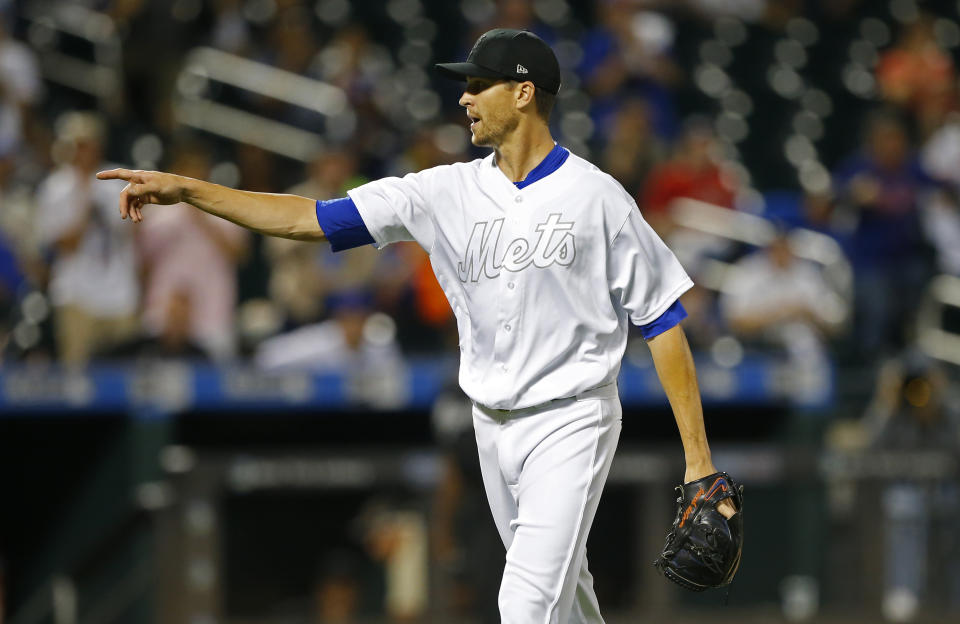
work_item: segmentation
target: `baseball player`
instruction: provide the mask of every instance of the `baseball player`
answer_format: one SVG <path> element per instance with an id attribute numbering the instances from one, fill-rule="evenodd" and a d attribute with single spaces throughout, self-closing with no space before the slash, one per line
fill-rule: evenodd
<path id="1" fill-rule="evenodd" d="M 693 361 L 680 322 L 686 315 L 677 298 L 693 285 L 677 260 L 641 217 L 634 200 L 613 178 L 554 142 L 547 123 L 560 84 L 559 63 L 549 46 L 530 32 L 498 28 L 481 35 L 464 63 L 439 64 L 437 70 L 467 84 L 458 103 L 466 109 L 474 144 L 493 148 L 488 157 L 367 183 L 340 199 L 317 201 L 295 196 L 246 192 L 164 173 L 120 169 L 98 173 L 100 179 L 123 179 L 129 183 L 120 196 L 120 216 L 141 222 L 144 205 L 185 202 L 263 234 L 313 241 L 328 240 L 335 251 L 372 243 L 380 247 L 396 241 L 413 240 L 429 253 L 431 264 L 456 316 L 460 339 L 460 385 L 471 400 L 482 475 L 493 517 L 507 551 L 498 603 L 504 624 L 602 623 L 586 556 L 586 541 L 622 429 L 617 379 L 630 321 L 640 327 L 675 415 L 686 456 L 686 483 L 715 473 L 705 433 Z M 736 512 L 730 500 L 721 500 L 720 509 L 727 518 Z"/>

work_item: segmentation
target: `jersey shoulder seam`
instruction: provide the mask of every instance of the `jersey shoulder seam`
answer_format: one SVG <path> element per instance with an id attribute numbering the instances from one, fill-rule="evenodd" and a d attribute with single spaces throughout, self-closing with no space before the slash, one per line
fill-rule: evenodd
<path id="1" fill-rule="evenodd" d="M 618 181 L 609 174 L 603 172 L 603 174 L 616 187 L 623 197 L 626 209 L 615 234 L 611 238 L 608 248 L 611 248 L 621 233 L 634 210 L 639 212 L 639 208 L 636 204 L 635 200 L 630 196 Z"/>

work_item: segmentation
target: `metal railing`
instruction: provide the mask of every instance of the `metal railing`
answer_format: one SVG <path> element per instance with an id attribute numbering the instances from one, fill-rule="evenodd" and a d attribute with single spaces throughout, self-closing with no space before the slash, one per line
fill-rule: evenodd
<path id="1" fill-rule="evenodd" d="M 948 307 L 960 308 L 960 277 L 949 275 L 940 275 L 931 280 L 920 306 L 917 321 L 917 340 L 920 347 L 930 357 L 954 364 L 960 365 L 960 334 L 944 325 L 944 313 Z"/>
<path id="2" fill-rule="evenodd" d="M 212 48 L 202 47 L 190 52 L 178 78 L 174 104 L 175 114 L 180 123 L 236 141 L 254 145 L 289 158 L 306 162 L 311 160 L 321 149 L 324 143 L 320 134 L 216 101 L 210 92 L 210 83 L 221 83 L 255 94 L 268 97 L 334 119 L 349 112 L 349 103 L 342 89 L 320 81 Z"/>
<path id="3" fill-rule="evenodd" d="M 330 84 L 212 48 L 201 47 L 190 51 L 177 78 L 174 96 L 174 112 L 180 123 L 232 140 L 253 145 L 286 157 L 305 162 L 312 160 L 325 144 L 320 134 L 218 101 L 211 93 L 210 84 L 218 83 L 289 104 L 334 120 L 351 112 L 344 90 Z M 114 20 L 108 15 L 71 2 L 36 0 L 24 5 L 20 15 L 27 22 L 27 35 L 38 56 L 43 77 L 49 81 L 95 97 L 101 109 L 109 111 L 122 101 L 122 44 Z M 87 55 L 62 45 L 63 37 L 73 37 L 88 43 L 91 53 Z"/>
<path id="4" fill-rule="evenodd" d="M 760 247 L 768 245 L 776 236 L 776 227 L 770 220 L 753 214 L 725 208 L 694 199 L 680 198 L 675 201 L 671 211 L 674 221 L 682 227 L 712 235 L 724 239 Z M 789 241 L 792 253 L 799 258 L 816 263 L 823 268 L 825 276 L 838 293 L 847 298 L 851 295 L 853 279 L 851 267 L 838 243 L 829 236 L 806 228 L 798 227 L 790 230 Z M 705 286 L 714 290 L 723 290 L 723 284 L 728 282 L 725 272 L 734 270 L 730 264 L 714 260 L 709 262 L 706 273 L 709 277 Z"/>
<path id="5" fill-rule="evenodd" d="M 41 70 L 45 79 L 93 96 L 100 101 L 101 108 L 108 110 L 117 101 L 122 85 L 122 74 L 121 70 L 122 54 L 121 42 L 113 20 L 106 14 L 95 11 L 76 3 L 35 1 L 24 4 L 20 15 L 28 23 L 27 35 L 39 58 Z M 87 42 L 92 48 L 91 58 L 82 58 L 74 53 L 61 50 L 59 45 L 64 34 Z"/>

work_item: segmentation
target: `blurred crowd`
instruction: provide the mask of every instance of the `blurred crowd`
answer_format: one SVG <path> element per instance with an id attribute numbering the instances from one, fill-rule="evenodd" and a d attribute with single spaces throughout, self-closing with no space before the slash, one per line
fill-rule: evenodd
<path id="1" fill-rule="evenodd" d="M 322 245 L 262 239 L 184 206 L 152 210 L 139 228 L 116 218 L 117 184 L 93 181 L 95 171 L 115 165 L 160 168 L 258 191 L 298 193 L 319 199 L 337 197 L 366 180 L 476 157 L 456 102 L 456 85 L 438 83 L 429 68 L 434 60 L 464 56 L 478 32 L 497 25 L 530 29 L 556 46 L 565 82 L 552 122 L 558 141 L 613 174 L 635 198 L 644 217 L 671 245 L 700 286 L 685 297 L 693 346 L 729 354 L 730 348 L 774 350 L 814 371 L 833 356 L 856 364 L 899 352 L 910 344 L 919 306 L 930 278 L 939 273 L 960 275 L 959 147 L 960 119 L 954 54 L 960 38 L 953 11 L 891 2 L 891 13 L 864 18 L 865 2 L 739 2 L 612 0 L 597 3 L 515 0 L 448 3 L 407 0 L 359 5 L 341 0 L 92 0 L 65 2 L 0 1 L 0 343 L 3 362 L 46 360 L 81 366 L 93 360 L 139 357 L 250 358 L 264 367 L 322 366 L 348 361 L 399 360 L 401 353 L 444 351 L 456 343 L 455 323 L 423 252 L 411 244 L 333 254 Z M 762 167 L 755 177 L 741 127 L 764 94 L 733 86 L 742 40 L 779 37 L 773 51 L 782 65 L 804 66 L 791 58 L 831 32 L 846 33 L 870 72 L 833 91 L 807 85 L 790 97 L 804 102 L 785 141 L 784 160 L 797 166 L 793 184 L 764 189 Z M 197 87 L 193 49 L 221 50 L 229 58 L 287 72 L 340 90 L 346 104 L 326 111 L 265 87 L 254 93 L 237 80 L 207 78 Z M 844 149 L 817 151 L 815 131 L 854 92 L 853 116 L 843 120 Z M 244 114 L 240 141 L 235 126 L 183 113 L 189 97 L 218 107 L 214 119 Z M 738 215 L 759 216 L 759 230 L 740 223 Z M 290 131 L 295 139 L 279 143 L 263 135 Z M 308 136 L 309 150 L 284 149 Z M 768 89 L 779 92 L 779 74 L 772 72 Z"/>
<path id="2" fill-rule="evenodd" d="M 476 34 L 495 25 L 531 29 L 555 45 L 564 67 L 564 89 L 552 122 L 558 141 L 612 173 L 635 198 L 647 221 L 669 242 L 701 287 L 687 296 L 693 345 L 705 351 L 732 338 L 748 349 L 777 349 L 813 370 L 833 353 L 863 363 L 906 348 L 926 285 L 936 273 L 960 274 L 960 218 L 957 206 L 957 81 L 952 52 L 960 38 L 951 16 L 916 11 L 863 19 L 863 3 L 726 3 L 622 0 L 577 4 L 520 0 L 468 3 L 454 10 L 416 0 L 359 6 L 333 0 L 181 0 L 172 3 L 129 0 L 46 3 L 25 1 L 1 4 L 0 242 L 3 360 L 45 360 L 80 366 L 92 360 L 136 357 L 247 358 L 271 368 L 377 359 L 376 352 L 442 351 L 455 343 L 455 324 L 424 253 L 410 244 L 332 254 L 322 246 L 259 238 L 184 206 L 152 211 L 141 228 L 116 219 L 117 184 L 94 182 L 93 173 L 114 164 L 160 168 L 258 191 L 299 193 L 320 199 L 336 197 L 366 180 L 475 157 L 456 105 L 456 87 L 435 82 L 429 68 L 434 59 L 463 56 Z M 740 154 L 734 112 L 763 96 L 733 87 L 734 65 L 724 72 L 723 49 L 736 59 L 736 37 L 784 36 L 780 41 L 810 46 L 812 17 L 826 26 L 863 32 L 853 43 L 874 42 L 869 93 L 860 93 L 851 150 L 821 156 L 803 132 L 787 140 L 786 158 L 799 161 L 794 187 L 771 189 L 752 179 L 749 154 Z M 244 89 L 240 81 L 190 86 L 192 49 L 203 46 L 338 88 L 347 104 L 332 112 Z M 253 124 L 274 122 L 317 139 L 305 155 L 250 136 L 238 142 L 211 121 L 198 122 L 182 114 L 181 99 L 198 94 L 227 111 L 241 111 Z M 766 226 L 756 237 L 742 237 L 743 224 L 722 214 L 678 218 L 684 207 L 705 205 L 761 217 Z M 62 76 L 74 62 L 114 77 L 114 89 L 85 91 Z M 811 231 L 835 242 L 842 253 L 826 258 L 808 254 Z M 702 64 L 691 68 L 681 50 L 698 40 Z M 731 82 L 712 101 L 711 70 Z M 853 280 L 836 279 L 836 264 L 850 266 Z M 811 88 L 830 104 L 844 95 Z M 115 41 L 114 55 L 103 52 L 104 42 Z"/>
<path id="3" fill-rule="evenodd" d="M 684 296 L 687 335 L 696 351 L 732 367 L 748 352 L 770 353 L 794 364 L 792 376 L 801 392 L 822 392 L 835 363 L 864 370 L 877 387 L 854 436 L 828 438 L 836 448 L 956 450 L 960 444 L 949 375 L 917 351 L 918 317 L 936 275 L 960 277 L 960 103 L 957 68 L 960 40 L 957 2 L 838 0 L 501 0 L 352 2 L 340 0 L 0 0 L 0 363 L 55 362 L 70 366 L 173 358 L 214 362 L 247 361 L 266 370 L 305 369 L 351 371 L 353 399 L 386 407 L 403 401 L 400 370 L 410 354 L 454 352 L 457 326 L 424 252 L 411 243 L 332 254 L 327 246 L 259 237 L 184 205 L 146 210 L 142 225 L 119 220 L 116 204 L 122 184 L 94 181 L 95 171 L 115 166 L 162 169 L 255 191 L 295 193 L 318 199 L 336 198 L 367 180 L 483 156 L 471 143 L 455 85 L 435 78 L 432 63 L 465 57 L 478 34 L 492 27 L 526 28 L 555 46 L 564 80 L 551 123 L 557 141 L 614 176 L 636 200 L 642 215 L 674 250 L 698 285 Z M 403 512 L 371 514 L 369 549 L 398 570 L 420 561 L 425 542 L 464 587 L 450 601 L 486 605 L 475 562 L 495 551 L 475 524 L 484 514 L 468 422 L 456 421 L 466 410 L 453 399 L 435 408 L 447 464 L 435 506 L 440 528 L 429 535 Z M 960 508 L 956 483 L 903 483 L 885 492 L 884 517 L 893 536 L 888 544 L 888 617 L 909 619 L 924 588 L 928 537 Z M 351 558 L 333 554 L 318 570 L 317 621 L 347 621 L 356 601 Z M 424 602 L 417 586 L 410 607 L 398 597 L 396 621 L 408 621 Z M 838 522 L 854 518 L 855 507 L 832 501 Z M 949 331 L 960 331 L 956 313 L 935 321 Z M 960 587 L 949 587 L 950 600 L 960 604 Z"/>

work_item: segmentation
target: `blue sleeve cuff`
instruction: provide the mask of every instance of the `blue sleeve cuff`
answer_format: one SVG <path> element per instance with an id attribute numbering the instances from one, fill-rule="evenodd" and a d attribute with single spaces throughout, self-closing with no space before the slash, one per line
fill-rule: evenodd
<path id="1" fill-rule="evenodd" d="M 353 200 L 349 197 L 316 202 L 316 214 L 319 225 L 330 243 L 332 250 L 336 252 L 369 244 L 375 242 L 364 223 Z"/>
<path id="2" fill-rule="evenodd" d="M 670 307 L 655 320 L 647 324 L 639 326 L 642 335 L 644 339 L 648 340 L 666 331 L 679 324 L 683 319 L 687 317 L 687 313 L 678 299 Z"/>

